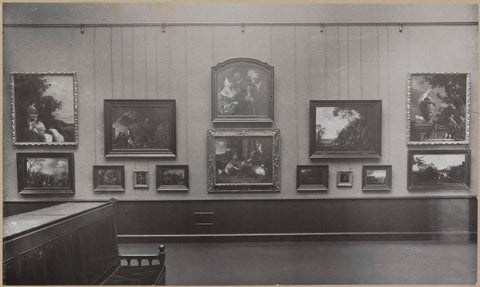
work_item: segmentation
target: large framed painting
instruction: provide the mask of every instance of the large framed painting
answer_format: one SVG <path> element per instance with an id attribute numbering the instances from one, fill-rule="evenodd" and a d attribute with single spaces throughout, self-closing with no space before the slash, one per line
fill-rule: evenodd
<path id="1" fill-rule="evenodd" d="M 470 74 L 466 73 L 411 73 L 408 77 L 407 114 L 407 140 L 409 145 L 461 144 L 469 144 L 470 106 Z"/>
<path id="2" fill-rule="evenodd" d="M 208 192 L 276 192 L 280 191 L 279 171 L 280 162 L 279 149 L 279 129 L 217 129 L 208 131 Z"/>
<path id="3" fill-rule="evenodd" d="M 450 189 L 459 189 L 468 190 L 470 187 L 470 150 L 409 150 L 408 155 L 408 189 L 413 190 L 427 190 Z"/>
<path id="4" fill-rule="evenodd" d="M 124 166 L 108 165 L 94 165 L 93 168 L 93 184 L 95 192 L 121 192 L 125 191 L 125 177 Z"/>
<path id="5" fill-rule="evenodd" d="M 104 101 L 105 147 L 105 154 L 107 158 L 130 157 L 137 157 L 176 158 L 176 127 L 175 100 L 153 100 L 109 99 Z"/>
<path id="6" fill-rule="evenodd" d="M 363 178 L 362 181 L 362 191 L 390 191 L 392 187 L 392 165 L 364 165 L 362 171 Z"/>
<path id="7" fill-rule="evenodd" d="M 78 118 L 77 85 L 75 73 L 11 73 L 10 77 L 11 83 L 11 102 L 13 141 L 13 145 L 24 146 L 44 145 L 55 146 L 72 146 L 78 144 Z"/>
<path id="8" fill-rule="evenodd" d="M 321 158 L 381 158 L 382 101 L 380 100 L 312 100 L 310 103 L 310 156 L 312 159 Z"/>
<path id="9" fill-rule="evenodd" d="M 23 195 L 69 195 L 74 194 L 75 186 L 74 177 L 75 179 L 74 166 L 74 157 L 73 153 L 17 153 L 17 173 L 19 193 Z"/>
<path id="10" fill-rule="evenodd" d="M 189 187 L 189 180 L 188 165 L 156 165 L 156 183 L 157 191 L 188 191 Z"/>
<path id="11" fill-rule="evenodd" d="M 244 58 L 234 58 L 218 64 L 212 68 L 212 118 L 213 122 L 273 122 L 274 114 L 273 110 L 274 88 L 274 68 L 266 63 L 254 59 Z"/>
<path id="12" fill-rule="evenodd" d="M 300 192 L 328 191 L 328 184 L 329 174 L 328 165 L 297 165 L 297 191 Z"/>

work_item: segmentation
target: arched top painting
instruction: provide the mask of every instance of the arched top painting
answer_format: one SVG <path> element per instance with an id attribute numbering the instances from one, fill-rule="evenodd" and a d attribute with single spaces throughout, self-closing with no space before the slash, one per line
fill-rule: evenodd
<path id="1" fill-rule="evenodd" d="M 53 146 L 78 145 L 78 112 L 76 78 L 75 73 L 65 73 L 11 73 L 11 97 L 12 119 L 13 143 L 16 145 L 48 145 Z"/>
<path id="2" fill-rule="evenodd" d="M 407 115 L 407 144 L 412 145 L 460 144 L 469 144 L 469 134 L 470 114 L 469 110 L 470 100 L 470 75 L 467 73 L 411 73 L 408 78 Z"/>
<path id="3" fill-rule="evenodd" d="M 266 63 L 254 59 L 244 58 L 234 58 L 218 64 L 212 68 L 212 118 L 213 122 L 273 122 L 274 115 L 273 108 L 274 82 L 274 68 Z"/>

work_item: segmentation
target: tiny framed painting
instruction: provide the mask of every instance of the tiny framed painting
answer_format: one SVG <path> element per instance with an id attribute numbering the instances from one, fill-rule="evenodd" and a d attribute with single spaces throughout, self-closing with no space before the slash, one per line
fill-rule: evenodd
<path id="1" fill-rule="evenodd" d="M 407 144 L 412 145 L 466 144 L 469 144 L 470 131 L 470 73 L 410 73 L 408 77 L 407 114 Z"/>
<path id="2" fill-rule="evenodd" d="M 362 191 L 390 191 L 392 186 L 392 165 L 367 165 L 363 166 L 362 173 L 363 177 L 362 182 Z"/>
<path id="3" fill-rule="evenodd" d="M 104 101 L 105 147 L 105 157 L 110 158 L 139 157 L 145 157 L 176 158 L 176 129 L 175 100 L 160 100 L 144 99 L 140 100 L 120 99 L 109 99 Z"/>
<path id="4" fill-rule="evenodd" d="M 17 153 L 17 172 L 19 193 L 23 195 L 69 195 L 74 194 L 75 187 L 74 176 L 74 157 L 73 153 Z"/>
<path id="5" fill-rule="evenodd" d="M 408 190 L 427 190 L 450 189 L 459 189 L 468 190 L 470 187 L 470 150 L 410 150 L 408 153 Z"/>
<path id="6" fill-rule="evenodd" d="M 78 111 L 76 74 L 68 72 L 53 72 L 51 73 L 11 73 L 10 77 L 11 81 L 11 98 L 12 120 L 13 144 L 20 146 L 45 145 L 52 146 L 73 146 L 78 144 Z"/>
<path id="7" fill-rule="evenodd" d="M 328 191 L 328 184 L 329 174 L 328 165 L 297 165 L 297 191 L 300 192 L 324 191 Z"/>
<path id="8" fill-rule="evenodd" d="M 104 165 L 97 165 L 93 167 L 93 183 L 95 192 L 121 192 L 125 191 L 125 187 L 124 166 Z"/>
<path id="9" fill-rule="evenodd" d="M 149 187 L 149 175 L 148 171 L 140 170 L 142 171 L 133 171 L 133 187 L 137 189 L 144 189 Z"/>
<path id="10" fill-rule="evenodd" d="M 345 170 L 347 171 L 337 171 L 336 181 L 337 185 L 337 187 L 352 187 L 353 185 L 353 171 L 349 170 Z"/>
<path id="11" fill-rule="evenodd" d="M 381 158 L 382 109 L 382 104 L 381 100 L 312 100 L 310 103 L 310 156 L 312 159 L 333 158 Z"/>
<path id="12" fill-rule="evenodd" d="M 273 118 L 274 114 L 273 110 L 274 78 L 274 68 L 266 63 L 254 59 L 244 58 L 234 58 L 218 64 L 212 68 L 212 118 L 213 122 L 273 122 Z"/>
<path id="13" fill-rule="evenodd" d="M 157 191 L 189 191 L 189 178 L 188 165 L 156 165 L 156 187 Z"/>

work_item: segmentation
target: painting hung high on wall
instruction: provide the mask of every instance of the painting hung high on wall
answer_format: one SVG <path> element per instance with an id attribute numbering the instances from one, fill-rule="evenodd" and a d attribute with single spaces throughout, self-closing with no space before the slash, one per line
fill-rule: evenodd
<path id="1" fill-rule="evenodd" d="M 279 179 L 279 129 L 217 129 L 208 131 L 208 188 L 209 192 L 277 192 L 280 190 Z"/>
<path id="2" fill-rule="evenodd" d="M 215 122 L 273 122 L 273 116 L 274 70 L 272 66 L 254 59 L 244 58 L 235 58 L 218 64 L 212 68 L 212 120 Z"/>
<path id="3" fill-rule="evenodd" d="M 188 191 L 189 186 L 189 182 L 188 165 L 157 165 L 156 170 L 156 179 L 157 191 Z"/>
<path id="4" fill-rule="evenodd" d="M 469 189 L 470 185 L 470 151 L 454 150 L 410 150 L 408 154 L 408 189 L 413 190 L 427 190 L 450 189 Z"/>
<path id="5" fill-rule="evenodd" d="M 470 100 L 470 74 L 464 73 L 415 73 L 409 75 L 408 83 L 407 110 L 407 130 L 408 144 L 414 145 L 433 144 L 469 144 L 469 134 L 470 114 L 469 110 Z"/>
<path id="6" fill-rule="evenodd" d="M 74 158 L 73 153 L 17 153 L 17 172 L 19 193 L 23 195 L 44 195 L 73 194 L 75 189 L 74 176 Z"/>
<path id="7" fill-rule="evenodd" d="M 363 166 L 363 170 L 362 191 L 390 191 L 392 184 L 392 165 L 367 165 Z"/>
<path id="8" fill-rule="evenodd" d="M 105 145 L 105 154 L 107 158 L 122 157 L 151 157 L 176 158 L 176 129 L 175 106 L 175 100 L 128 100 L 110 99 L 104 101 Z"/>
<path id="9" fill-rule="evenodd" d="M 11 97 L 13 141 L 14 145 L 78 145 L 78 116 L 77 95 L 76 78 L 75 73 L 11 73 Z"/>
<path id="10" fill-rule="evenodd" d="M 382 104 L 381 100 L 312 100 L 310 103 L 310 157 L 314 159 L 317 158 L 380 158 L 381 152 Z"/>
<path id="11" fill-rule="evenodd" d="M 324 191 L 328 191 L 328 180 L 329 178 L 328 165 L 297 165 L 297 192 Z"/>
<path id="12" fill-rule="evenodd" d="M 99 192 L 124 192 L 125 188 L 124 166 L 102 165 L 102 166 L 98 165 L 93 167 L 93 179 L 94 191 Z"/>

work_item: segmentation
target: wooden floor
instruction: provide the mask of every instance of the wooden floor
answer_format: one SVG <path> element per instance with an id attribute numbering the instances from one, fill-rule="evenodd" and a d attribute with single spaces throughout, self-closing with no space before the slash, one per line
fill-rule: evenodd
<path id="1" fill-rule="evenodd" d="M 273 242 L 223 243 L 175 243 L 166 244 L 167 264 L 167 285 L 231 285 L 278 284 L 474 284 L 476 280 L 476 266 L 477 254 L 475 242 L 399 241 L 343 241 L 341 242 Z M 157 251 L 158 244 L 120 244 L 120 253 L 149 253 Z"/>

